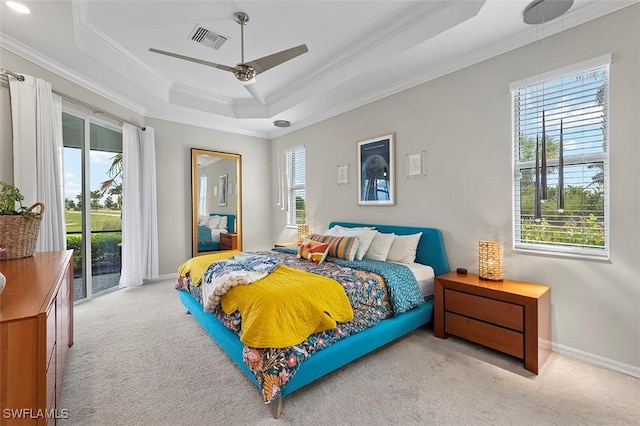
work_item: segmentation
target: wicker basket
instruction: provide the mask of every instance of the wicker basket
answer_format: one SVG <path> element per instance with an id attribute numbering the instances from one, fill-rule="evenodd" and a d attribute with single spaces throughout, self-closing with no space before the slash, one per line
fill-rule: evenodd
<path id="1" fill-rule="evenodd" d="M 41 219 L 29 218 L 19 215 L 0 215 L 0 245 L 4 246 L 4 250 L 0 253 L 0 260 L 7 260 L 28 257 L 34 254 L 41 222 Z M 44 203 L 38 202 L 29 208 L 30 211 L 39 206 L 40 208 L 39 214 L 44 214 Z"/>

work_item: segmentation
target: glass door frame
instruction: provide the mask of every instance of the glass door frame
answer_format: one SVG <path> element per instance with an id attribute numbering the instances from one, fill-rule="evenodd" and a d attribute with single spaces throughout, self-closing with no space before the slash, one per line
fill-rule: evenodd
<path id="1" fill-rule="evenodd" d="M 83 120 L 83 134 L 84 138 L 81 150 L 81 164 L 82 182 L 81 186 L 82 202 L 82 251 L 82 278 L 85 289 L 85 297 L 74 302 L 74 304 L 88 301 L 93 298 L 92 271 L 91 232 L 91 192 L 90 185 L 91 181 L 90 170 L 91 136 L 91 123 L 95 124 L 117 132 L 122 133 L 122 127 L 104 120 L 97 118 L 90 113 L 64 105 L 61 111 L 75 117 Z M 110 291 L 118 290 L 118 286 L 99 292 L 103 294 Z"/>

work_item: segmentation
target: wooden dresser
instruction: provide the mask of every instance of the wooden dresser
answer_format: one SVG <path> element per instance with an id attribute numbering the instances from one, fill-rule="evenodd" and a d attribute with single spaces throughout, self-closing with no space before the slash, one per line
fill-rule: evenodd
<path id="1" fill-rule="evenodd" d="M 72 250 L 56 252 L 42 252 L 28 258 L 0 261 L 0 270 L 7 278 L 6 288 L 0 295 L 0 425 L 51 425 L 56 423 L 56 418 L 65 418 L 68 412 L 57 407 L 64 372 L 67 350 L 73 343 L 73 285 Z"/>
<path id="2" fill-rule="evenodd" d="M 434 293 L 434 333 L 436 337 L 445 338 L 449 335 L 454 335 L 492 348 L 524 360 L 524 367 L 537 375 L 550 354 L 551 325 L 550 320 L 550 298 L 551 290 L 548 286 L 511 280 L 495 281 L 482 280 L 475 274 L 461 274 L 451 272 L 435 278 Z"/>

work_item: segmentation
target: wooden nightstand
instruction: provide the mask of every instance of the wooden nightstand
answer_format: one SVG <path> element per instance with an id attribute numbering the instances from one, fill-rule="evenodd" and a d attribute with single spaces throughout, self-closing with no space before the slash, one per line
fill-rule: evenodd
<path id="1" fill-rule="evenodd" d="M 236 250 L 238 246 L 237 241 L 237 233 L 220 233 L 220 250 Z"/>
<path id="2" fill-rule="evenodd" d="M 524 367 L 537 375 L 550 354 L 551 327 L 550 320 L 550 287 L 542 285 L 509 280 L 497 281 L 482 280 L 475 274 L 465 275 L 452 272 L 435 278 L 434 297 L 434 333 L 436 337 L 443 338 L 454 335 L 481 344 L 524 360 Z"/>

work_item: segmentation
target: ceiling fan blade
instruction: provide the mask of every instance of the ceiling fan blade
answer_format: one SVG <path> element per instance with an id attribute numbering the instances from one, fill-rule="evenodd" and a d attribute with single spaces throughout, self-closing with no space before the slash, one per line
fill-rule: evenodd
<path id="1" fill-rule="evenodd" d="M 275 53 L 243 64 L 252 67 L 255 71 L 256 75 L 268 70 L 287 61 L 307 52 L 309 51 L 305 43 L 298 46 Z"/>
<path id="2" fill-rule="evenodd" d="M 259 103 L 263 104 L 267 103 L 266 102 L 260 90 L 256 80 L 255 79 L 255 78 L 245 82 L 241 82 L 246 89 Z"/>
<path id="3" fill-rule="evenodd" d="M 235 73 L 238 69 L 237 68 L 211 62 L 195 58 L 174 53 L 166 51 L 150 48 L 149 51 L 151 52 L 173 57 L 184 60 L 189 61 L 208 66 Z"/>

